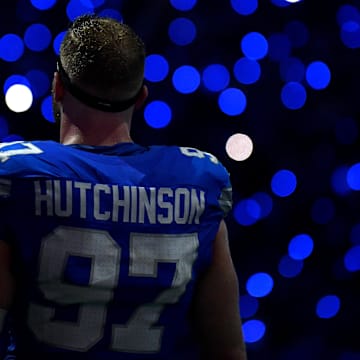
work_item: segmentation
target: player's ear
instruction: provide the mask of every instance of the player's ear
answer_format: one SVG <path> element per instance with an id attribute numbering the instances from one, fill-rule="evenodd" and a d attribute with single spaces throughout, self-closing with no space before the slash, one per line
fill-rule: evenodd
<path id="1" fill-rule="evenodd" d="M 136 110 L 140 109 L 146 100 L 148 96 L 148 87 L 145 85 L 143 85 L 142 89 L 139 95 L 138 99 L 135 104 L 135 110 Z"/>
<path id="2" fill-rule="evenodd" d="M 60 76 L 58 72 L 55 72 L 54 75 L 53 81 L 52 88 L 54 99 L 57 102 L 61 102 L 64 96 L 64 87 L 61 80 Z"/>

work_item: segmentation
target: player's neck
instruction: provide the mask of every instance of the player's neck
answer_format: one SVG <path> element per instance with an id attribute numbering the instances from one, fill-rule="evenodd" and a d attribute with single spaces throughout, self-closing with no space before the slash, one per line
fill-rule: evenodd
<path id="1" fill-rule="evenodd" d="M 84 121 L 71 121 L 67 116 L 62 118 L 60 132 L 60 142 L 65 145 L 75 144 L 97 146 L 110 146 L 124 142 L 133 142 L 130 135 L 129 123 L 125 121 L 117 121 L 110 119 L 105 119 L 102 121 L 92 121 L 91 119 L 87 119 Z"/>

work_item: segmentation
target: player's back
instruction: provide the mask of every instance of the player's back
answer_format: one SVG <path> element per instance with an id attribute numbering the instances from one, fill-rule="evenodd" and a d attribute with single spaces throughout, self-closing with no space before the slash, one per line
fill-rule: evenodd
<path id="1" fill-rule="evenodd" d="M 211 247 L 220 221 L 229 202 L 229 180 L 226 172 L 213 156 L 195 149 L 172 147 L 143 147 L 130 143 L 107 147 L 65 146 L 52 142 L 23 142 L 2 145 L 0 154 L 0 192 L 2 204 L 2 235 L 13 247 L 17 255 L 18 290 L 15 305 L 17 346 L 20 354 L 41 353 L 68 359 L 74 358 L 99 359 L 181 359 L 196 354 L 196 347 L 187 318 L 196 281 L 211 261 Z"/>

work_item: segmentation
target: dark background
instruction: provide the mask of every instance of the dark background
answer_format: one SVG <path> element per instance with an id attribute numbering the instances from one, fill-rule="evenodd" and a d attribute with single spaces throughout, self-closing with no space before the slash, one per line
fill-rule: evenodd
<path id="1" fill-rule="evenodd" d="M 124 20 L 143 37 L 149 54 L 158 53 L 167 57 L 170 65 L 169 76 L 161 83 L 148 83 L 150 93 L 148 101 L 162 99 L 170 105 L 173 111 L 172 121 L 167 127 L 155 130 L 145 123 L 142 110 L 136 113 L 133 128 L 133 140 L 143 144 L 173 144 L 198 148 L 215 154 L 230 172 L 234 190 L 234 204 L 260 191 L 269 194 L 273 201 L 272 213 L 250 226 L 239 225 L 232 213 L 227 219 L 232 253 L 239 279 L 240 295 L 247 295 L 246 283 L 250 276 L 261 271 L 272 275 L 275 284 L 271 293 L 258 299 L 258 312 L 242 320 L 259 319 L 266 325 L 266 332 L 259 341 L 247 344 L 249 359 L 336 359 L 347 360 L 360 359 L 360 343 L 358 325 L 360 318 L 360 272 L 348 272 L 344 266 L 344 256 L 353 245 L 351 235 L 353 227 L 359 222 L 359 193 L 353 190 L 338 195 L 332 187 L 332 177 L 336 169 L 342 166 L 351 166 L 359 161 L 358 115 L 360 105 L 359 76 L 360 50 L 347 48 L 342 41 L 336 15 L 341 5 L 350 4 L 360 8 L 360 2 L 355 0 L 343 1 L 306 0 L 286 7 L 275 6 L 270 0 L 259 0 L 258 10 L 253 15 L 243 16 L 231 9 L 230 1 L 200 0 L 191 11 L 183 13 L 173 8 L 167 0 L 126 0 L 109 2 L 122 13 Z M 304 21 L 309 31 L 309 40 L 305 46 L 292 50 L 292 56 L 297 56 L 306 64 L 319 59 L 329 66 L 332 75 L 330 85 L 324 90 L 316 91 L 308 87 L 306 105 L 298 110 L 289 110 L 281 103 L 280 94 L 284 82 L 280 77 L 279 63 L 267 57 L 261 60 L 262 75 L 259 81 L 251 85 L 243 86 L 232 76 L 229 86 L 242 88 L 247 97 L 247 107 L 242 115 L 231 117 L 220 111 L 217 101 L 217 94 L 209 92 L 201 85 L 195 93 L 188 95 L 178 93 L 171 84 L 171 73 L 180 65 L 191 64 L 200 70 L 209 64 L 219 62 L 231 68 L 241 56 L 240 41 L 243 36 L 252 31 L 260 32 L 266 37 L 283 31 L 286 24 L 294 20 Z M 66 29 L 70 22 L 65 13 L 66 1 L 60 1 L 52 8 L 43 12 L 33 9 L 28 0 L 2 1 L 0 8 L 0 36 L 10 32 L 22 34 L 31 22 L 40 22 L 47 25 L 54 35 Z M 2 116 L 7 120 L 10 134 L 18 134 L 26 140 L 45 139 L 57 140 L 57 126 L 45 120 L 40 111 L 40 98 L 26 113 L 18 114 L 9 111 L 2 97 L 0 103 Z M 314 242 L 314 252 L 305 260 L 300 275 L 286 279 L 278 271 L 279 260 L 287 253 L 290 239 L 298 233 L 310 233 Z M 50 48 L 40 53 L 26 51 L 19 61 L 10 64 L 1 60 L 0 84 L 13 73 L 25 73 L 35 64 L 51 77 L 55 69 L 56 54 Z M 168 37 L 168 23 L 179 16 L 187 16 L 198 25 L 198 32 L 194 43 L 183 47 L 174 45 Z M 234 133 L 246 133 L 254 142 L 254 152 L 247 161 L 237 162 L 228 157 L 225 150 L 226 139 Z M 278 197 L 271 192 L 271 177 L 280 169 L 292 169 L 298 180 L 296 191 L 289 197 Z M 341 301 L 340 309 L 335 316 L 328 319 L 319 318 L 315 312 L 318 299 L 328 294 L 335 294 Z M 330 199 L 336 212 L 325 224 L 315 223 L 311 215 L 314 203 L 321 198 Z M 354 125 L 352 142 L 340 142 L 337 133 L 345 120 L 351 118 Z"/>

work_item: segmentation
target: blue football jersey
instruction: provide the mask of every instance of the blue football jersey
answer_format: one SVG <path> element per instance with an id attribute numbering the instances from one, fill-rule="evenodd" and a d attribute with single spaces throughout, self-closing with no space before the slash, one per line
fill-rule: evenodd
<path id="1" fill-rule="evenodd" d="M 0 235 L 14 250 L 16 260 L 14 269 L 17 279 L 17 292 L 13 310 L 17 350 L 18 354 L 50 354 L 56 358 L 75 359 L 197 359 L 197 345 L 191 332 L 188 314 L 197 280 L 210 264 L 212 255 L 212 244 L 221 220 L 231 208 L 231 187 L 228 172 L 213 155 L 193 148 L 170 146 L 157 146 L 145 147 L 132 143 L 124 143 L 109 147 L 98 147 L 74 145 L 67 146 L 51 141 L 0 143 Z"/>

